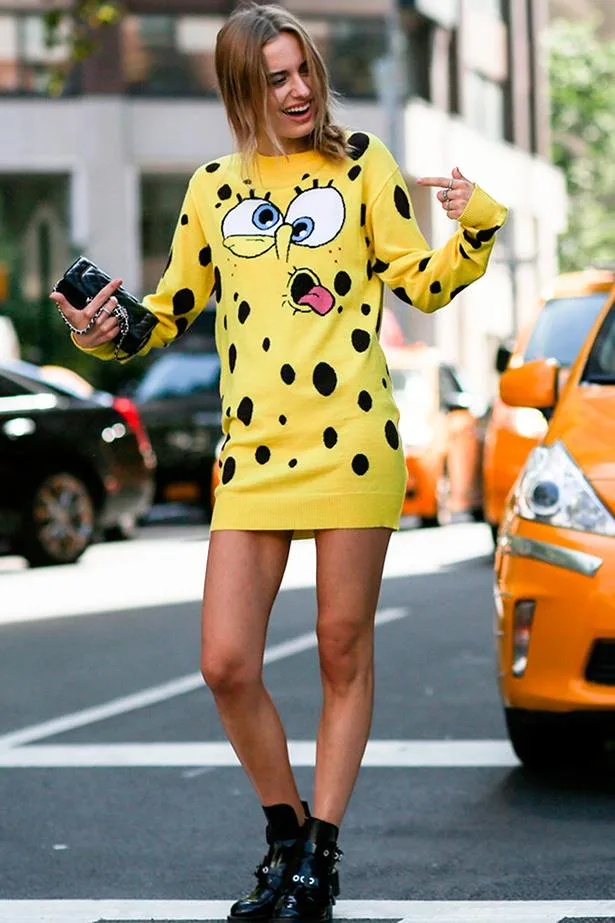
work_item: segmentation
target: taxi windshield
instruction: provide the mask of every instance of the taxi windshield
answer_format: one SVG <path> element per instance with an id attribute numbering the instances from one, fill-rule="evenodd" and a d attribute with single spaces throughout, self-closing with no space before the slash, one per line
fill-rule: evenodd
<path id="1" fill-rule="evenodd" d="M 421 369 L 398 369 L 392 368 L 390 372 L 393 390 L 397 405 L 401 410 L 403 405 L 408 409 L 429 406 L 434 399 L 426 376 Z"/>
<path id="2" fill-rule="evenodd" d="M 582 380 L 587 383 L 608 384 L 615 384 L 615 304 L 609 311 L 597 335 L 587 361 Z"/>
<path id="3" fill-rule="evenodd" d="M 524 362 L 545 358 L 554 358 L 560 366 L 571 367 L 609 294 L 607 290 L 584 295 L 553 299 L 545 303 L 539 315 L 524 354 Z"/>

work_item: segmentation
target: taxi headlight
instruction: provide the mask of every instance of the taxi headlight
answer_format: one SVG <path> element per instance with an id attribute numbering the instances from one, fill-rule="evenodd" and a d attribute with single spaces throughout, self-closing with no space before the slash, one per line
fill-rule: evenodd
<path id="1" fill-rule="evenodd" d="M 615 535 L 615 519 L 596 493 L 562 443 L 557 442 L 550 446 L 540 446 L 532 450 L 515 490 L 515 510 L 522 518 L 561 527 L 605 535 Z"/>

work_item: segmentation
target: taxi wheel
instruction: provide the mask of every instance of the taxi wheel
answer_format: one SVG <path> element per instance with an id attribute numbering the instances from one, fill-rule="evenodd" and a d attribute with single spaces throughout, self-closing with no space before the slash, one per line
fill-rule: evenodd
<path id="1" fill-rule="evenodd" d="M 560 722 L 555 723 L 551 716 L 546 716 L 541 713 L 522 710 L 507 709 L 505 713 L 508 734 L 515 753 L 525 767 L 531 770 L 540 771 L 586 768 L 594 764 L 603 751 L 603 739 L 589 728 L 581 726 L 574 728 Z"/>

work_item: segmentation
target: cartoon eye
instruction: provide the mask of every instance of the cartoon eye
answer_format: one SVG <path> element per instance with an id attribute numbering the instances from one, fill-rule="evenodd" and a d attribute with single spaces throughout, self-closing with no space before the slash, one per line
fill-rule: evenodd
<path id="1" fill-rule="evenodd" d="M 343 227 L 345 216 L 344 200 L 339 192 L 331 187 L 310 189 L 299 194 L 290 205 L 284 220 L 293 227 L 292 242 L 303 246 L 316 247 L 322 246 L 335 238 Z"/>
<path id="2" fill-rule="evenodd" d="M 280 210 L 274 204 L 266 200 L 256 198 L 243 200 L 227 214 L 222 223 L 222 233 L 225 238 L 236 236 L 251 235 L 257 234 L 273 237 L 283 219 Z"/>

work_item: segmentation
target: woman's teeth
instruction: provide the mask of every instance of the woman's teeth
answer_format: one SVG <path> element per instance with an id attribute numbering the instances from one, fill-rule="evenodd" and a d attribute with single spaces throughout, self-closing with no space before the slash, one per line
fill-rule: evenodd
<path id="1" fill-rule="evenodd" d="M 293 115 L 301 115 L 306 114 L 309 110 L 310 106 L 308 103 L 307 105 L 288 108 L 283 110 L 286 114 Z"/>

